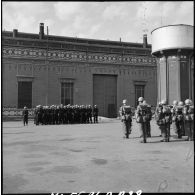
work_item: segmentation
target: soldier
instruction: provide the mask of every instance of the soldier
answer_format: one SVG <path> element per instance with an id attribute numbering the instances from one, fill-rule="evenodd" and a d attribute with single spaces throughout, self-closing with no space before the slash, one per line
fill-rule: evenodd
<path id="1" fill-rule="evenodd" d="M 28 125 L 28 110 L 26 106 L 25 106 L 22 114 L 23 116 L 23 121 L 25 127 L 25 124 Z"/>
<path id="2" fill-rule="evenodd" d="M 178 105 L 178 101 L 176 100 L 174 100 L 173 103 L 171 110 L 172 114 L 172 127 L 175 133 L 177 134 L 178 133 L 177 120 L 176 109 Z"/>
<path id="3" fill-rule="evenodd" d="M 34 110 L 34 124 L 36 124 L 37 126 L 38 122 L 38 106 L 36 106 Z"/>
<path id="4" fill-rule="evenodd" d="M 68 117 L 67 106 L 64 106 L 64 110 L 63 108 L 64 114 L 64 124 L 67 124 L 68 122 Z"/>
<path id="5" fill-rule="evenodd" d="M 150 121 L 152 120 L 152 116 L 151 105 L 147 104 L 146 99 L 145 101 L 144 99 L 143 104 L 147 106 L 146 112 L 147 118 L 146 125 L 146 129 L 147 137 L 151 137 L 151 128 Z"/>
<path id="6" fill-rule="evenodd" d="M 59 106 L 58 105 L 54 108 L 56 108 L 55 111 L 55 116 L 56 124 L 60 124 L 59 121 L 60 117 L 59 116 Z"/>
<path id="7" fill-rule="evenodd" d="M 45 126 L 46 122 L 46 113 L 45 109 L 46 109 L 44 105 L 42 108 L 42 124 L 44 124 Z"/>
<path id="8" fill-rule="evenodd" d="M 62 103 L 59 107 L 59 114 L 58 112 L 59 116 L 59 124 L 63 124 L 64 113 L 63 110 L 63 105 Z"/>
<path id="9" fill-rule="evenodd" d="M 176 123 L 178 138 L 182 138 L 182 136 L 184 129 L 184 124 L 183 109 L 183 103 L 181 100 L 176 107 L 175 111 L 176 117 Z"/>
<path id="10" fill-rule="evenodd" d="M 94 123 L 98 123 L 98 114 L 99 110 L 96 104 L 95 106 L 94 104 L 93 111 Z"/>
<path id="11" fill-rule="evenodd" d="M 141 143 L 146 143 L 147 131 L 147 123 L 148 119 L 147 116 L 148 118 L 147 113 L 147 105 L 143 104 L 144 99 L 142 98 L 144 97 L 139 97 L 138 99 L 139 105 L 137 107 L 135 114 L 136 121 L 138 124 L 140 130 L 141 136 L 139 136 L 143 138 L 143 140 L 141 140 Z"/>
<path id="12" fill-rule="evenodd" d="M 36 125 L 39 125 L 40 122 L 42 125 L 42 106 L 40 105 L 38 105 L 37 114 L 37 121 Z"/>
<path id="13" fill-rule="evenodd" d="M 172 121 L 171 116 L 172 112 L 171 114 L 171 110 L 169 106 L 167 106 L 166 100 L 164 100 L 161 102 L 162 106 L 162 120 L 161 118 L 162 123 L 161 123 L 160 127 L 162 134 L 163 139 L 160 141 L 165 142 L 169 142 L 170 138 L 170 125 Z"/>
<path id="14" fill-rule="evenodd" d="M 72 110 L 70 104 L 68 104 L 67 107 L 67 118 L 68 124 L 71 124 L 72 120 L 72 112 L 71 114 Z"/>
<path id="15" fill-rule="evenodd" d="M 88 105 L 87 110 L 87 121 L 88 123 L 92 123 L 92 109 L 91 105 Z"/>
<path id="16" fill-rule="evenodd" d="M 122 126 L 123 126 L 124 138 L 127 138 L 128 140 L 130 133 L 131 135 L 131 131 L 132 121 L 131 114 L 132 114 L 130 105 L 127 105 L 127 100 L 123 100 L 123 104 L 120 108 L 119 113 L 121 118 Z"/>
<path id="17" fill-rule="evenodd" d="M 193 105 L 191 100 L 190 99 L 186 99 L 185 101 L 185 105 L 183 110 L 184 116 L 185 125 L 186 135 L 188 136 L 187 141 L 193 141 L 194 139 L 194 105 Z"/>
<path id="18" fill-rule="evenodd" d="M 79 110 L 78 105 L 75 105 L 75 110 L 74 108 L 75 116 L 75 123 L 79 123 Z"/>
<path id="19" fill-rule="evenodd" d="M 156 108 L 155 113 L 155 119 L 157 123 L 157 125 L 158 125 L 161 132 L 160 137 L 162 137 L 162 132 L 160 127 L 162 124 L 162 120 L 161 119 L 163 118 L 162 107 L 163 109 L 161 102 L 159 102 Z"/>

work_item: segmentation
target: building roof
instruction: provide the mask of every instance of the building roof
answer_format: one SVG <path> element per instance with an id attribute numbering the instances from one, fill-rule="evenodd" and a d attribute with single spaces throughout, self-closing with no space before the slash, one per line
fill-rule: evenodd
<path id="1" fill-rule="evenodd" d="M 39 38 L 39 34 L 30 33 L 18 32 L 17 33 L 17 39 L 31 40 L 37 41 L 42 41 L 57 42 L 73 44 L 84 45 L 88 46 L 90 45 L 104 47 L 111 47 L 134 48 L 138 48 L 143 49 L 143 43 L 138 43 L 126 42 L 118 41 L 104 40 L 90 39 L 84 38 L 70 37 L 62 36 L 48 35 L 44 35 L 44 38 L 41 40 Z M 13 32 L 11 31 L 3 31 L 2 33 L 2 37 L 6 38 L 13 38 Z M 147 48 L 151 48 L 151 44 L 147 44 Z"/>

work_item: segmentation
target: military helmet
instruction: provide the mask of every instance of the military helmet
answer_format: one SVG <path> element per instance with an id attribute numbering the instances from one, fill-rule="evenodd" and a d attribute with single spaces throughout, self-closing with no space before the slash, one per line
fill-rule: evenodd
<path id="1" fill-rule="evenodd" d="M 161 103 L 163 105 L 167 104 L 166 103 L 166 100 L 162 100 Z"/>
<path id="2" fill-rule="evenodd" d="M 138 100 L 140 102 L 142 102 L 144 100 L 143 97 L 139 97 Z"/>
<path id="3" fill-rule="evenodd" d="M 181 101 L 179 101 L 178 105 L 181 106 L 183 106 L 183 102 Z"/>
<path id="4" fill-rule="evenodd" d="M 123 103 L 127 103 L 127 100 L 125 99 L 124 98 Z"/>
<path id="5" fill-rule="evenodd" d="M 147 105 L 145 104 L 147 104 L 146 100 L 143 100 L 143 104 Z"/>
<path id="6" fill-rule="evenodd" d="M 186 105 L 190 105 L 191 104 L 191 100 L 190 99 L 186 99 L 185 102 Z"/>
<path id="7" fill-rule="evenodd" d="M 177 99 L 176 101 L 175 99 L 173 102 L 173 105 L 177 105 L 178 103 Z"/>

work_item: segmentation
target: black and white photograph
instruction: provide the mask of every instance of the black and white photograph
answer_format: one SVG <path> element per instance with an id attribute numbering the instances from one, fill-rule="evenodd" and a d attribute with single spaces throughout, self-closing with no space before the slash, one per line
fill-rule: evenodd
<path id="1" fill-rule="evenodd" d="M 124 195 L 139 195 L 146 193 L 194 193 L 194 1 L 1 1 L 1 160 L 1 194 L 41 194 L 62 195 L 66 193 L 73 195 L 80 195 L 84 193 L 91 195 L 98 195 L 102 193 Z"/>

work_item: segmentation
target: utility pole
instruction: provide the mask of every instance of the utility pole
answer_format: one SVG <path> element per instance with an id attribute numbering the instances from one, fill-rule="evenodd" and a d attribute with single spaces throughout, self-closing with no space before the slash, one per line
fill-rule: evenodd
<path id="1" fill-rule="evenodd" d="M 49 69 L 48 54 L 48 33 L 49 35 L 48 30 L 48 25 L 47 28 L 47 38 L 46 53 L 45 64 L 47 67 L 47 73 L 46 80 L 47 84 L 46 89 L 46 106 L 48 106 L 48 102 L 49 88 Z"/>

